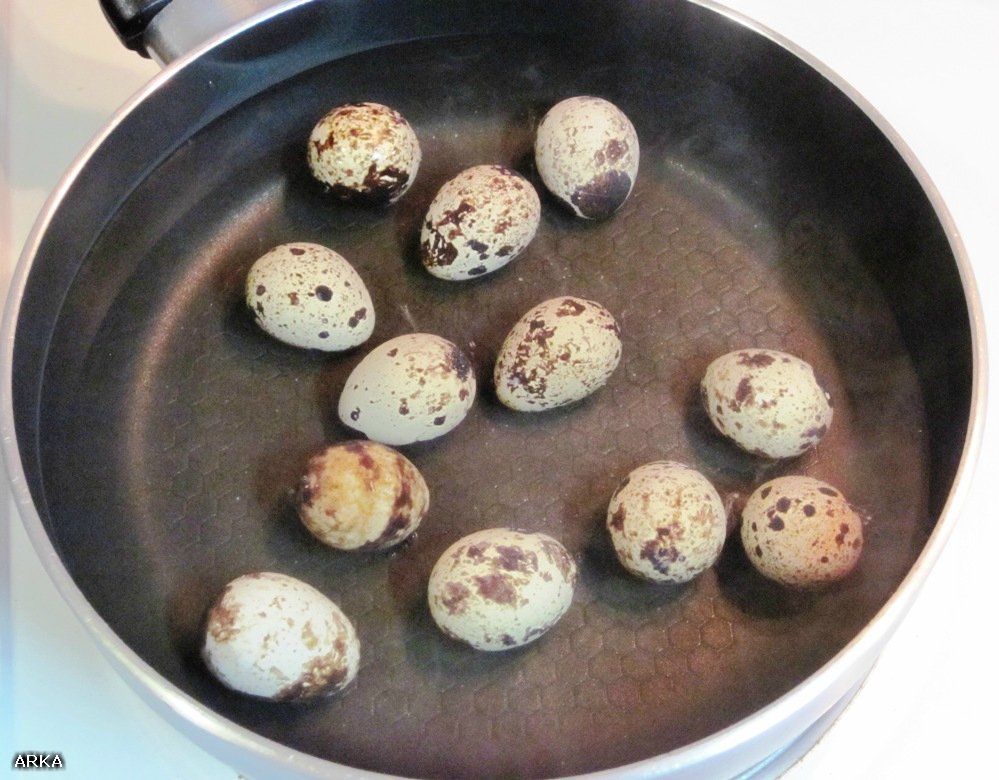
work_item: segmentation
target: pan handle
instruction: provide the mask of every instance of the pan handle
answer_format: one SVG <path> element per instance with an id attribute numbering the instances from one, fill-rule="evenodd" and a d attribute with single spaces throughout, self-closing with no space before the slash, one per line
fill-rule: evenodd
<path id="1" fill-rule="evenodd" d="M 255 14 L 279 4 L 277 0 L 100 0 L 104 14 L 124 45 L 145 57 L 149 57 L 164 65 L 193 49 L 216 34 Z"/>
<path id="2" fill-rule="evenodd" d="M 147 27 L 153 19 L 171 0 L 100 0 L 101 7 L 106 18 L 126 48 L 138 52 L 146 57 L 150 56 L 145 47 L 144 36 Z"/>

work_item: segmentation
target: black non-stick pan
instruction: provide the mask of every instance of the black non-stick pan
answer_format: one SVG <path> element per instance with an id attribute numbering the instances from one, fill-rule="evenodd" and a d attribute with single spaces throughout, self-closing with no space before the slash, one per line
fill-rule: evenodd
<path id="1" fill-rule="evenodd" d="M 728 777 L 747 771 L 819 721 L 858 684 L 913 595 L 945 527 L 973 434 L 977 370 L 966 274 L 945 213 L 902 145 L 822 71 L 776 41 L 714 7 L 690 2 L 393 2 L 347 0 L 288 4 L 176 62 L 120 115 L 76 168 L 39 224 L 16 276 L 6 318 L 4 424 L 8 464 L 27 525 L 63 592 L 117 664 L 155 706 L 251 776 L 355 776 L 369 771 L 416 777 L 553 777 L 613 770 L 621 776 Z M 353 438 L 334 413 L 344 379 L 370 346 L 411 330 L 438 333 L 468 351 L 481 389 L 468 419 L 441 440 L 403 448 L 431 485 L 431 511 L 415 538 L 393 553 L 348 554 L 327 549 L 304 530 L 294 514 L 293 493 L 307 457 L 326 443 Z M 769 583 L 754 571 L 733 533 L 716 566 L 686 586 L 654 586 L 631 578 L 617 565 L 603 526 L 609 495 L 631 468 L 665 458 L 700 468 L 733 508 L 767 477 L 801 472 L 838 485 L 865 518 L 866 545 L 858 570 L 838 585 L 803 594 Z M 468 165 L 501 162 L 539 183 L 531 152 L 535 124 L 552 103 L 580 93 L 605 96 L 631 117 L 641 142 L 641 167 L 631 198 L 611 219 L 581 222 L 543 193 L 539 234 L 523 255 L 495 274 L 465 284 L 426 275 L 415 252 L 420 220 L 440 184 Z M 345 693 L 308 704 L 268 703 L 230 692 L 212 678 L 198 655 L 205 611 L 228 580 L 258 569 L 291 573 L 332 597 L 355 622 L 362 645 L 361 673 Z M 580 581 L 569 614 L 542 639 L 509 653 L 477 653 L 438 632 L 426 606 L 426 581 L 437 556 L 463 533 L 504 524 L 546 531 L 562 540 L 579 563 Z M 817 449 L 790 461 L 772 462 L 743 453 L 714 432 L 699 403 L 698 382 L 709 361 L 726 351 L 751 346 L 783 349 L 809 360 L 835 400 L 835 422 Z M 564 293 L 598 300 L 614 313 L 623 331 L 623 361 L 607 386 L 583 402 L 538 415 L 512 412 L 490 390 L 492 364 L 508 328 L 534 303 Z M 293 239 L 327 244 L 349 259 L 370 287 L 378 322 L 369 345 L 338 356 L 295 350 L 260 332 L 242 301 L 249 264 L 272 246 Z M 332 106 L 363 99 L 392 105 L 410 119 L 422 143 L 423 161 L 415 186 L 394 206 L 358 207 L 335 201 L 307 172 L 304 143 L 314 122 Z"/>

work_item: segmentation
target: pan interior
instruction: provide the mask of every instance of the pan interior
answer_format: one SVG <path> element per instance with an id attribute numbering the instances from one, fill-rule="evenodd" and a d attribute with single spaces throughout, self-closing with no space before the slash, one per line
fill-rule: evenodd
<path id="1" fill-rule="evenodd" d="M 185 142 L 133 190 L 104 228 L 62 300 L 44 365 L 33 484 L 46 528 L 80 589 L 121 638 L 168 680 L 226 717 L 283 744 L 349 766 L 420 777 L 557 776 L 609 768 L 682 747 L 745 718 L 807 678 L 861 631 L 906 575 L 932 530 L 966 424 L 968 329 L 952 255 L 923 192 L 888 142 L 850 101 L 777 46 L 763 46 L 751 68 L 699 68 L 696 55 L 649 49 L 588 51 L 552 37 L 418 41 L 357 54 L 304 73 L 239 105 Z M 324 243 L 347 257 L 369 285 L 378 317 L 370 346 L 412 329 L 437 333 L 466 348 L 478 373 L 480 396 L 465 423 L 440 441 L 403 448 L 431 485 L 431 512 L 414 539 L 392 554 L 350 555 L 323 548 L 297 521 L 291 497 L 307 457 L 326 443 L 353 437 L 334 416 L 338 390 L 365 350 L 326 356 L 287 348 L 258 332 L 242 302 L 245 274 L 256 256 L 292 239 Z M 618 482 L 637 465 L 664 458 L 698 467 L 736 506 L 759 482 L 782 473 L 808 473 L 840 487 L 867 519 L 865 552 L 858 570 L 842 584 L 814 594 L 789 593 L 755 575 L 733 535 L 717 565 L 687 587 L 659 587 L 629 578 L 617 565 L 603 528 L 607 503 Z M 528 250 L 505 269 L 474 282 L 453 284 L 426 276 L 413 251 L 420 221 L 439 185 L 466 166 L 490 162 L 513 166 L 539 186 L 531 158 L 532 128 L 548 106 L 573 94 L 599 94 L 629 114 L 642 142 L 641 171 L 630 200 L 613 218 L 592 224 L 575 220 L 544 193 L 542 227 Z M 306 705 L 264 703 L 226 691 L 209 676 L 197 654 L 204 611 L 228 580 L 261 569 L 299 576 L 334 599 L 355 622 L 362 644 L 361 674 L 345 694 Z M 501 525 L 543 530 L 563 540 L 579 563 L 581 576 L 573 607 L 544 638 L 512 652 L 482 655 L 448 640 L 434 627 L 425 603 L 426 578 L 439 553 L 465 532 Z M 750 346 L 784 349 L 810 361 L 835 399 L 835 421 L 817 450 L 791 462 L 769 463 L 737 451 L 712 431 L 699 406 L 698 382 L 708 362 L 725 351 Z M 526 416 L 502 408 L 490 391 L 491 364 L 508 329 L 533 303 L 565 293 L 601 301 L 621 323 L 625 357 L 607 387 L 581 404 Z M 369 210 L 338 204 L 310 178 L 304 162 L 305 137 L 318 117 L 335 104 L 359 100 L 386 102 L 408 117 L 420 137 L 424 159 L 416 185 L 393 207 Z M 24 311 L 53 305 L 29 285 Z"/>

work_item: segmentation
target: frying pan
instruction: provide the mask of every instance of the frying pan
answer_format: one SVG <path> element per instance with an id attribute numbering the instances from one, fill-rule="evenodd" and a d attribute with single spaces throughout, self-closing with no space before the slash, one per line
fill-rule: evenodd
<path id="1" fill-rule="evenodd" d="M 468 3 L 441 21 L 438 4 L 308 3 L 283 7 L 175 63 L 92 147 L 41 219 L 17 273 L 5 322 L 4 452 L 26 524 L 64 594 L 129 678 L 159 710 L 252 776 L 320 776 L 339 767 L 421 776 L 552 776 L 592 772 L 725 777 L 749 771 L 828 716 L 862 679 L 945 539 L 976 437 L 980 342 L 972 329 L 974 293 L 945 211 L 905 150 L 859 103 L 799 55 L 714 8 L 688 3 L 551 5 Z M 599 299 L 620 317 L 627 357 L 607 389 L 578 406 L 527 420 L 501 409 L 486 390 L 469 419 L 446 440 L 407 449 L 432 486 L 434 509 L 414 542 L 393 556 L 344 557 L 321 548 L 297 526 L 287 498 L 306 456 L 323 443 L 351 435 L 334 420 L 332 399 L 361 352 L 330 358 L 285 349 L 257 332 L 240 305 L 241 280 L 253 259 L 276 242 L 316 239 L 343 251 L 368 279 L 380 315 L 374 342 L 416 327 L 438 331 L 470 349 L 484 388 L 497 346 L 513 319 L 538 299 L 569 292 Z M 760 580 L 731 542 L 717 566 L 687 588 L 651 588 L 619 573 L 599 527 L 609 494 L 631 467 L 662 456 L 696 463 L 733 502 L 769 475 L 804 472 L 838 483 L 868 518 L 868 545 L 859 571 L 840 586 L 815 594 L 787 593 Z M 413 231 L 438 184 L 462 167 L 485 159 L 506 162 L 533 178 L 529 152 L 532 123 L 559 97 L 584 92 L 605 94 L 632 116 L 643 142 L 643 167 L 632 198 L 612 221 L 581 225 L 546 200 L 543 227 L 528 253 L 501 274 L 458 288 L 425 278 L 413 260 Z M 293 573 L 334 597 L 355 620 L 366 650 L 360 677 L 347 695 L 308 706 L 262 704 L 221 690 L 197 660 L 203 610 L 228 578 L 263 567 Z M 426 575 L 438 552 L 464 531 L 511 522 L 562 537 L 582 565 L 575 607 L 549 635 L 519 652 L 483 657 L 439 637 L 422 605 Z M 793 463 L 767 464 L 736 452 L 714 436 L 698 410 L 695 382 L 712 356 L 749 344 L 797 351 L 816 365 L 837 401 L 836 422 L 817 452 Z M 303 168 L 302 137 L 326 107 L 354 99 L 378 99 L 402 109 L 421 135 L 426 163 L 413 190 L 393 208 L 374 212 L 332 204 Z"/>

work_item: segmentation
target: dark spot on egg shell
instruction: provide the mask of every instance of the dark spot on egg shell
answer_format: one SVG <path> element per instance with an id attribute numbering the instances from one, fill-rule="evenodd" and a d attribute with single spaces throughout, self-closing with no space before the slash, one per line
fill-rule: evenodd
<path id="1" fill-rule="evenodd" d="M 774 515 L 770 520 L 768 527 L 772 530 L 777 531 L 782 531 L 785 527 L 785 523 L 782 517 L 778 515 Z"/>
<path id="2" fill-rule="evenodd" d="M 463 612 L 468 598 L 472 593 L 464 583 L 456 582 L 447 582 L 444 587 L 444 593 L 440 599 L 440 603 L 449 614 L 454 615 Z"/>
<path id="3" fill-rule="evenodd" d="M 578 316 L 586 310 L 586 305 L 580 301 L 572 298 L 566 298 L 561 301 L 556 312 L 557 317 L 574 316 Z"/>
<path id="4" fill-rule="evenodd" d="M 541 547 L 563 576 L 563 579 L 571 584 L 575 582 L 576 573 L 572 561 L 564 547 L 558 543 L 550 540 L 542 539 L 541 543 Z"/>
<path id="5" fill-rule="evenodd" d="M 657 572 L 665 575 L 669 573 L 670 564 L 674 563 L 681 557 L 678 549 L 673 546 L 661 546 L 658 541 L 649 541 L 642 548 L 640 555 L 641 558 L 647 560 Z"/>
<path id="6" fill-rule="evenodd" d="M 318 285 L 314 291 L 316 296 L 320 301 L 327 302 L 332 299 L 333 295 L 332 289 L 325 285 Z"/>
<path id="7" fill-rule="evenodd" d="M 753 390 L 751 382 L 748 377 L 743 377 L 738 384 L 735 395 L 729 405 L 732 411 L 738 412 L 742 407 L 742 405 L 751 399 L 753 394 Z"/>
<path id="8" fill-rule="evenodd" d="M 776 506 L 777 511 L 782 512 L 786 512 L 790 509 L 791 505 L 791 499 L 785 496 L 786 497 L 782 497 L 777 501 Z"/>
<path id="9" fill-rule="evenodd" d="M 822 425 L 818 427 L 808 429 L 802 434 L 802 438 L 810 440 L 819 440 L 824 436 L 827 430 L 827 425 Z"/>
<path id="10" fill-rule="evenodd" d="M 470 360 L 457 346 L 451 345 L 448 354 L 447 359 L 449 368 L 454 371 L 459 380 L 464 381 L 468 379 L 472 371 L 472 366 Z"/>
<path id="11" fill-rule="evenodd" d="M 594 159 L 597 165 L 602 165 L 608 162 L 613 163 L 625 156 L 627 154 L 629 147 L 625 141 L 618 139 L 611 139 L 599 150 L 594 155 Z"/>
<path id="12" fill-rule="evenodd" d="M 341 639 L 336 646 L 337 652 L 313 659 L 307 663 L 300 677 L 294 682 L 283 688 L 272 698 L 276 701 L 288 702 L 308 700 L 327 692 L 331 692 L 344 684 L 349 672 L 348 665 L 343 658 L 346 648 Z"/>
<path id="13" fill-rule="evenodd" d="M 383 531 L 376 539 L 359 547 L 359 551 L 379 550 L 391 546 L 399 539 L 404 536 L 411 524 L 409 515 L 404 513 L 401 513 L 393 515 Z"/>
<path id="14" fill-rule="evenodd" d="M 357 457 L 358 463 L 364 468 L 370 471 L 378 472 L 378 465 L 369 452 L 368 445 L 361 441 L 350 441 L 343 444 L 344 449 Z"/>
<path id="15" fill-rule="evenodd" d="M 366 307 L 362 307 L 356 311 L 348 320 L 348 325 L 350 328 L 354 328 L 362 321 L 366 319 L 367 313 Z"/>
<path id="16" fill-rule="evenodd" d="M 299 256 L 306 254 L 306 250 L 300 247 L 291 247 L 289 250 L 292 255 Z"/>
<path id="17" fill-rule="evenodd" d="M 469 269 L 467 272 L 468 276 L 478 276 L 484 274 L 488 271 L 488 267 L 482 265 Z"/>
<path id="18" fill-rule="evenodd" d="M 239 632 L 236 626 L 241 607 L 240 603 L 233 600 L 226 600 L 225 595 L 229 590 L 228 585 L 214 607 L 209 612 L 207 624 L 207 631 L 217 643 L 226 643 Z"/>
<path id="19" fill-rule="evenodd" d="M 525 551 L 522 547 L 514 545 L 497 545 L 495 549 L 497 554 L 495 560 L 499 567 L 507 571 L 518 571 L 524 573 L 536 572 L 538 568 L 538 562 L 536 554 L 529 551 Z"/>
<path id="20" fill-rule="evenodd" d="M 257 296 L 263 296 L 266 292 L 266 287 L 262 284 L 257 284 L 255 292 Z"/>
<path id="21" fill-rule="evenodd" d="M 371 163 L 360 189 L 337 183 L 325 185 L 332 196 L 342 201 L 365 207 L 376 207 L 388 205 L 400 196 L 409 183 L 409 174 L 393 166 L 380 171 L 375 163 Z"/>
<path id="22" fill-rule="evenodd" d="M 766 367 L 775 362 L 775 358 L 770 354 L 759 352 L 741 352 L 738 357 L 737 364 L 753 367 Z"/>
<path id="23" fill-rule="evenodd" d="M 626 512 L 625 507 L 622 505 L 612 513 L 608 524 L 610 528 L 620 531 L 623 531 L 626 518 Z"/>
<path id="24" fill-rule="evenodd" d="M 517 590 L 508 577 L 498 572 L 486 575 L 479 575 L 474 578 L 480 595 L 489 600 L 499 604 L 508 605 L 517 605 Z"/>
<path id="25" fill-rule="evenodd" d="M 598 176 L 572 193 L 570 200 L 583 216 L 590 219 L 602 219 L 610 216 L 619 209 L 626 199 L 631 190 L 632 182 L 629 175 L 621 171 L 608 171 Z"/>
<path id="26" fill-rule="evenodd" d="M 428 221 L 427 228 L 430 232 L 429 237 L 421 242 L 420 249 L 421 260 L 424 266 L 428 268 L 453 265 L 458 255 L 458 247 Z"/>

